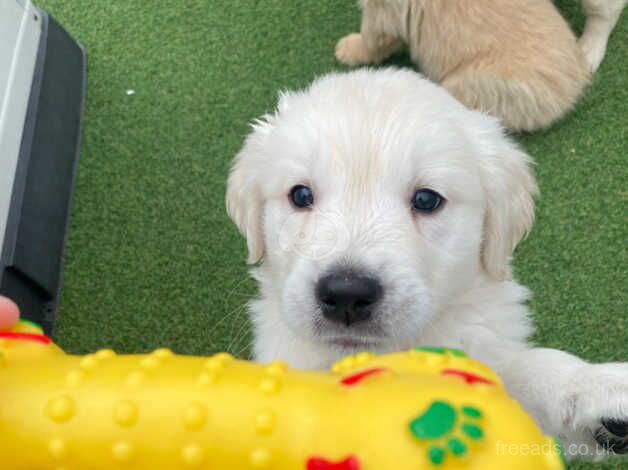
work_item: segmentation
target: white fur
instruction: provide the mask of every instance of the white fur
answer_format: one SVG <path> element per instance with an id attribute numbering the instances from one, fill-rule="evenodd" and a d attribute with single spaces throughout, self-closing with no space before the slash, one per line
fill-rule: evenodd
<path id="1" fill-rule="evenodd" d="M 518 398 L 546 431 L 561 436 L 571 455 L 569 444 L 586 443 L 586 454 L 601 455 L 591 435 L 602 417 L 628 419 L 628 366 L 624 364 L 591 365 L 560 351 L 534 348 L 526 341 L 532 331 L 527 308 L 528 291 L 510 278 L 510 255 L 532 224 L 535 187 L 528 156 L 506 137 L 494 118 L 467 109 L 442 89 L 411 71 L 384 69 L 327 75 L 302 92 L 282 94 L 277 111 L 257 122 L 235 162 L 228 184 L 227 209 L 248 242 L 250 263 L 260 261 L 251 273 L 260 284 L 261 296 L 249 305 L 255 330 L 254 358 L 263 362 L 279 358 L 299 368 L 324 368 L 343 355 L 365 348 L 381 353 L 425 345 L 460 347 L 501 374 L 510 393 Z M 333 324 L 324 318 L 314 296 L 316 280 L 339 266 L 353 266 L 380 278 L 385 293 L 371 321 L 348 326 Z M 409 205 L 413 193 L 417 188 L 431 188 L 448 200 L 438 212 L 427 215 L 413 213 Z M 314 191 L 314 207 L 309 210 L 296 210 L 289 202 L 288 193 L 295 184 L 308 184 Z M 354 347 L 338 347 L 337 339 L 354 342 Z"/>

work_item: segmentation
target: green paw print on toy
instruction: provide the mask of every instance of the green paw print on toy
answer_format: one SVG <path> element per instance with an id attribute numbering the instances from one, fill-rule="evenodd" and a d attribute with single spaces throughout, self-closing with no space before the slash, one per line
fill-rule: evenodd
<path id="1" fill-rule="evenodd" d="M 477 442 L 483 439 L 484 434 L 478 422 L 482 417 L 482 413 L 476 408 L 469 406 L 463 406 L 458 410 L 447 403 L 435 400 L 425 412 L 410 423 L 410 431 L 416 439 L 430 443 L 428 450 L 428 458 L 433 465 L 438 466 L 444 462 L 448 453 L 457 458 L 467 457 L 469 451 L 468 441 Z"/>
<path id="2" fill-rule="evenodd" d="M 449 354 L 455 357 L 461 358 L 465 358 L 467 357 L 465 352 L 461 350 L 457 349 L 448 348 L 440 347 L 415 347 L 414 351 L 430 353 L 442 355 L 446 355 Z"/>

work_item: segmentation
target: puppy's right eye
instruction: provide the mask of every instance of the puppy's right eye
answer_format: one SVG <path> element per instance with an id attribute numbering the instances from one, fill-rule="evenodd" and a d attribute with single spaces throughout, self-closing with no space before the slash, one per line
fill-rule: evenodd
<path id="1" fill-rule="evenodd" d="M 314 201 L 313 192 L 309 187 L 302 185 L 297 185 L 292 188 L 289 195 L 291 202 L 298 208 L 307 208 L 312 206 Z"/>
<path id="2" fill-rule="evenodd" d="M 418 189 L 415 193 L 412 199 L 412 204 L 413 208 L 416 212 L 425 213 L 430 213 L 435 211 L 440 206 L 443 201 L 443 199 L 441 195 L 434 191 L 429 189 Z"/>

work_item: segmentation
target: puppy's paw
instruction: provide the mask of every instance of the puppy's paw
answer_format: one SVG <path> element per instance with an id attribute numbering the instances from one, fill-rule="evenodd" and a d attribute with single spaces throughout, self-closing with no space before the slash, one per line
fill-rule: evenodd
<path id="1" fill-rule="evenodd" d="M 600 458 L 610 454 L 628 454 L 628 363 L 610 363 L 597 365 L 588 365 L 579 370 L 569 384 L 567 398 L 567 412 L 564 417 L 565 424 L 573 431 L 581 432 L 593 437 L 596 443 L 588 449 L 566 449 L 569 454 L 584 455 Z"/>
<path id="2" fill-rule="evenodd" d="M 617 454 L 628 454 L 628 419 L 623 420 L 607 419 L 602 419 L 600 427 L 595 431 L 594 435 L 597 442 L 607 451 Z"/>
<path id="3" fill-rule="evenodd" d="M 590 68 L 590 72 L 595 72 L 598 68 L 604 58 L 606 52 L 608 39 L 621 15 L 623 10 L 628 3 L 628 0 L 589 0 L 583 2 L 587 15 L 584 31 L 578 42 L 585 56 Z"/>
<path id="4" fill-rule="evenodd" d="M 579 41 L 580 46 L 589 65 L 590 72 L 595 72 L 599 67 L 605 55 L 607 46 L 607 41 L 606 37 L 595 35 L 585 33 Z"/>
<path id="5" fill-rule="evenodd" d="M 360 33 L 352 33 L 340 39 L 336 46 L 335 53 L 336 58 L 343 64 L 351 66 L 355 66 L 367 64 L 371 62 L 369 52 Z"/>

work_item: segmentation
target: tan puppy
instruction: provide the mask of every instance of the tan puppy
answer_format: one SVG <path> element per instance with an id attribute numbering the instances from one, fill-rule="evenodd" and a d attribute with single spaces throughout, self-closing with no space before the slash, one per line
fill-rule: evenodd
<path id="1" fill-rule="evenodd" d="M 487 112 L 501 119 L 504 126 L 517 131 L 529 131 L 547 127 L 571 109 L 603 58 L 608 38 L 628 0 L 582 0 L 588 19 L 580 43 L 550 0 L 360 0 L 363 13 L 361 32 L 348 35 L 339 41 L 336 48 L 336 57 L 345 64 L 356 65 L 381 62 L 405 43 L 409 46 L 411 56 L 428 78 L 441 84 L 468 107 Z"/>

